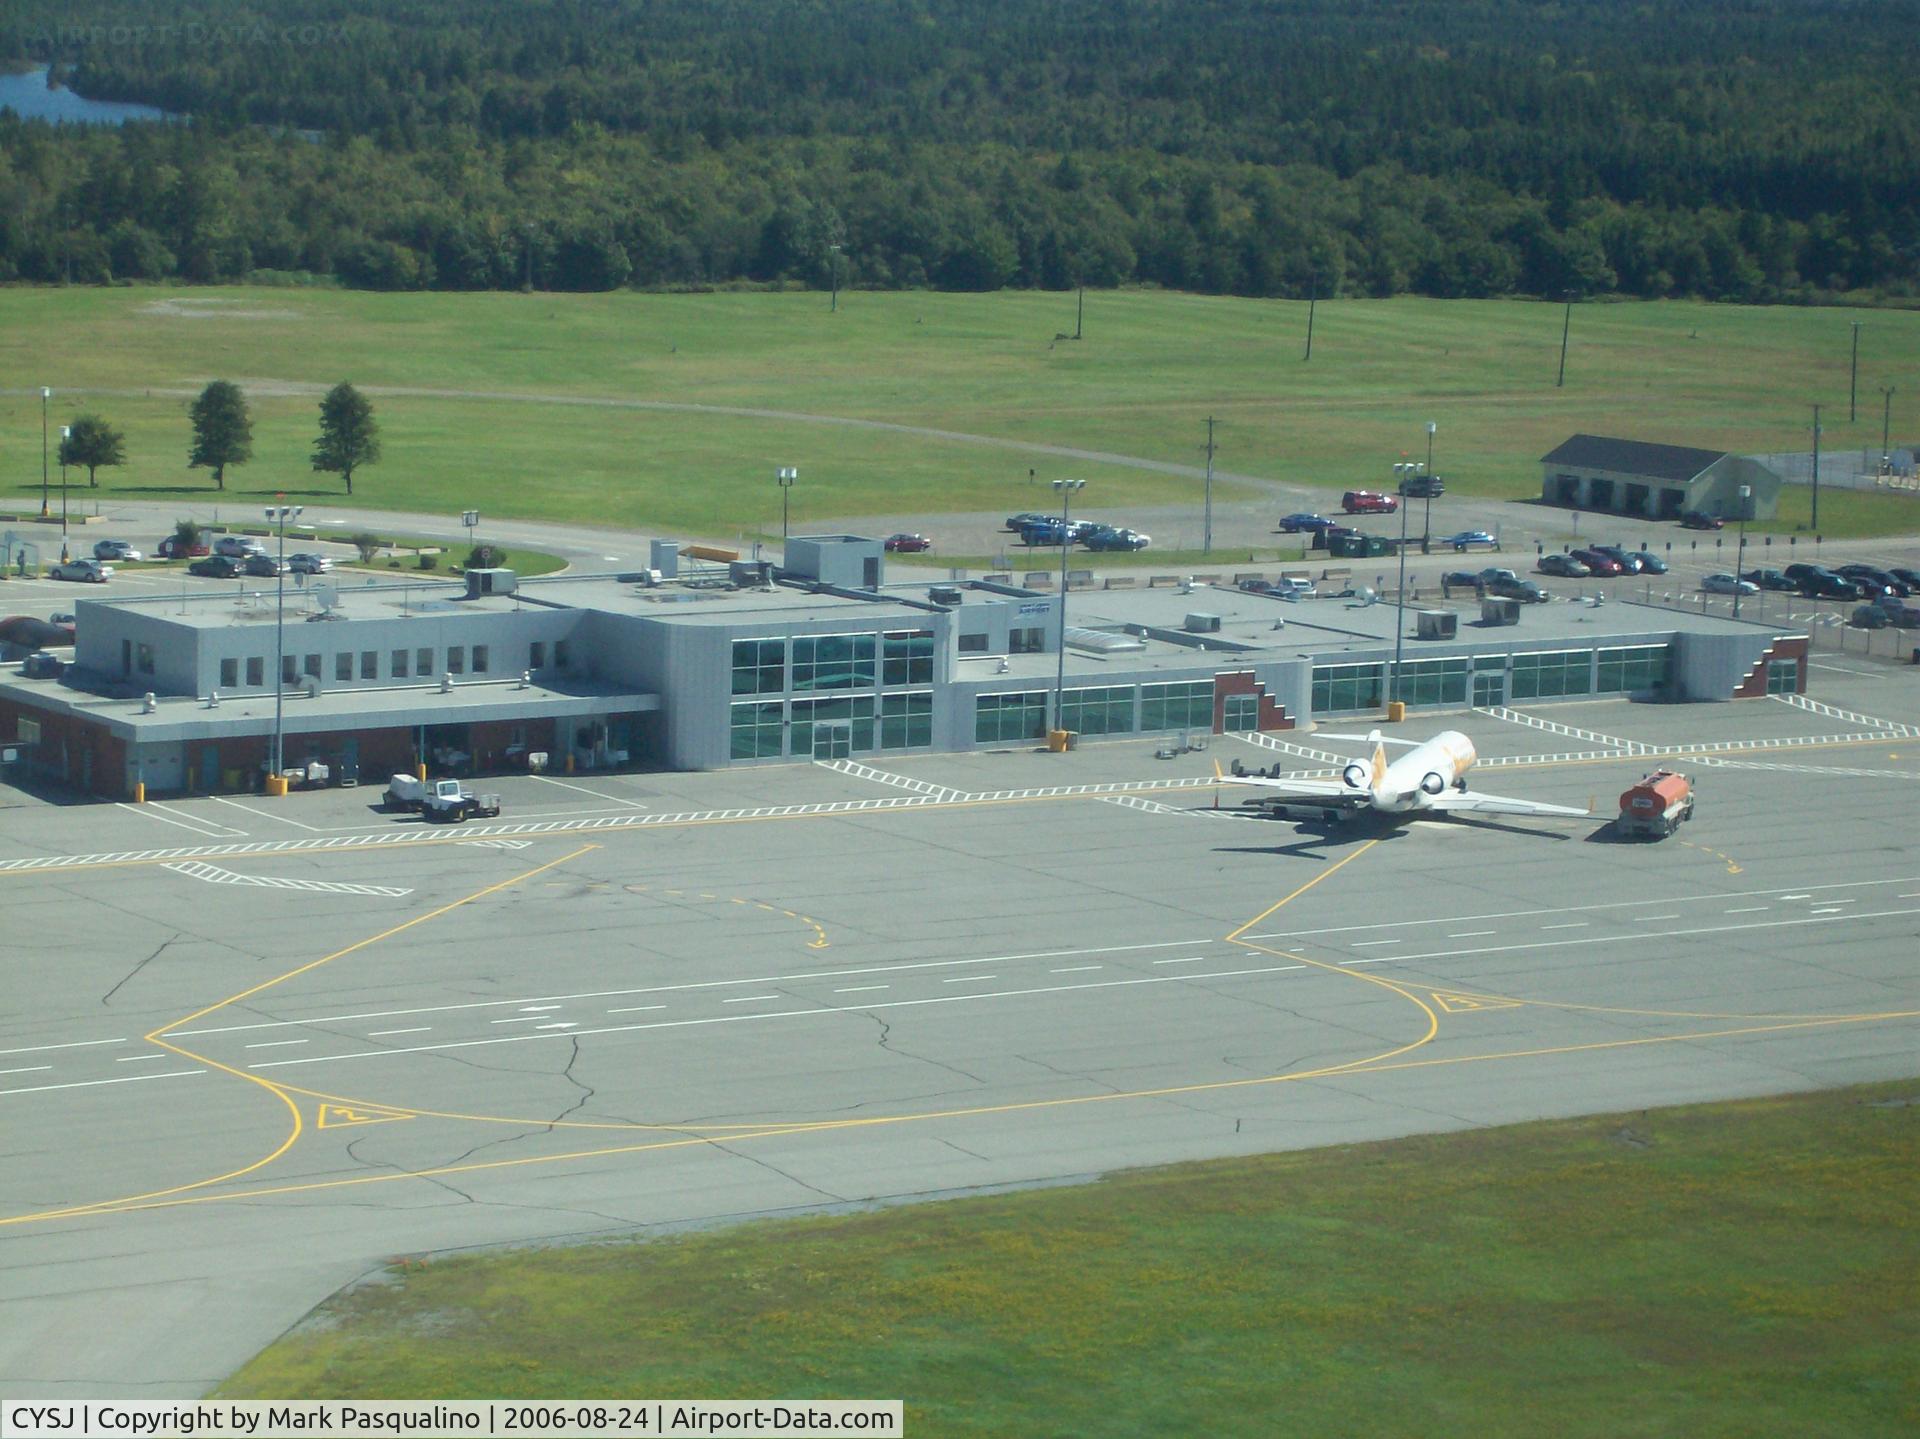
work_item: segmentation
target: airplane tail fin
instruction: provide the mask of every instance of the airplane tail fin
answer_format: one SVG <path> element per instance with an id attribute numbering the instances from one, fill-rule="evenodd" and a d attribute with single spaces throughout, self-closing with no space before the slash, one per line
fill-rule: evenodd
<path id="1" fill-rule="evenodd" d="M 1375 744 L 1370 766 L 1370 789 L 1377 794 L 1383 783 L 1387 765 L 1384 744 L 1379 741 L 1379 733 L 1376 729 L 1373 733 Z"/>

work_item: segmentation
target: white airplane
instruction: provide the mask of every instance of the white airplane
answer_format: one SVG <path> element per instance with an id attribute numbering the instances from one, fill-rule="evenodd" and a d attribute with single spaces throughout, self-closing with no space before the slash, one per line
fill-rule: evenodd
<path id="1" fill-rule="evenodd" d="M 1334 810 L 1369 810 L 1394 815 L 1422 812 L 1574 817 L 1591 817 L 1590 810 L 1467 791 L 1464 776 L 1478 758 L 1469 737 L 1451 729 L 1420 742 L 1385 737 L 1376 729 L 1365 735 L 1320 734 L 1317 738 L 1372 744 L 1371 761 L 1347 764 L 1339 780 L 1285 779 L 1220 774 L 1216 763 L 1216 774 L 1221 781 L 1276 790 L 1275 804 L 1296 796 L 1304 807 Z M 1409 752 L 1388 763 L 1385 750 L 1387 745 L 1405 747 Z"/>

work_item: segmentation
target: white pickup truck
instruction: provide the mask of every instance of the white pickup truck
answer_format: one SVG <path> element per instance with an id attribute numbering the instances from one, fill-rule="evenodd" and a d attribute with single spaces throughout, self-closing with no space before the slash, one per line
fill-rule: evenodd
<path id="1" fill-rule="evenodd" d="M 388 809 L 418 810 L 428 822 L 462 822 L 471 817 L 491 817 L 500 814 L 500 800 L 497 794 L 475 794 L 453 779 L 424 782 L 410 775 L 393 774 L 384 798 Z"/>

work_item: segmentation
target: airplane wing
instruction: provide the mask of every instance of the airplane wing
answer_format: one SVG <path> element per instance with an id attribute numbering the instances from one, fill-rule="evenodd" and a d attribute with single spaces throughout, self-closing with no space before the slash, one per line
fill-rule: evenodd
<path id="1" fill-rule="evenodd" d="M 1216 778 L 1222 783 L 1256 787 L 1277 792 L 1274 797 L 1278 799 L 1294 796 L 1319 803 L 1331 802 L 1341 806 L 1364 807 L 1369 801 L 1365 791 L 1357 790 L 1339 780 L 1281 779 L 1252 776 L 1233 776 L 1216 772 Z"/>
<path id="2" fill-rule="evenodd" d="M 1593 818 L 1591 810 L 1496 796 L 1474 791 L 1455 791 L 1449 790 L 1430 799 L 1425 807 L 1430 812 L 1472 813 Z"/>

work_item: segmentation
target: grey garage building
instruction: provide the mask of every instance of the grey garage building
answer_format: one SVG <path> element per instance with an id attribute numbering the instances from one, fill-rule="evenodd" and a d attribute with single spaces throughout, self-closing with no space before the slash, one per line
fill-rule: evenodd
<path id="1" fill-rule="evenodd" d="M 1725 452 L 1578 433 L 1542 457 L 1544 501 L 1570 508 L 1623 514 L 1658 520 L 1677 520 L 1683 513 L 1695 511 L 1730 519 L 1740 517 L 1740 486 L 1751 487 L 1749 520 L 1767 520 L 1775 516 L 1781 480 L 1775 472 L 1754 459 Z"/>

